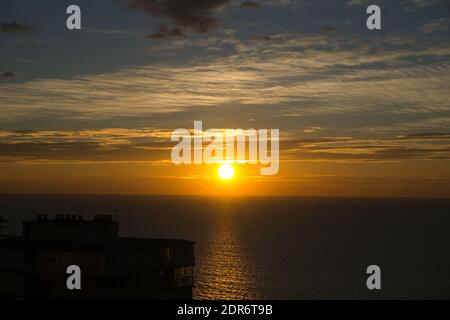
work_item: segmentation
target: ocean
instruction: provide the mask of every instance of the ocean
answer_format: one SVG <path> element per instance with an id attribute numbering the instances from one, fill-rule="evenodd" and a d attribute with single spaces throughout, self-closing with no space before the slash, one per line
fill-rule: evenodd
<path id="1" fill-rule="evenodd" d="M 120 235 L 128 237 L 178 238 L 196 241 L 196 260 L 194 298 L 199 299 L 413 299 L 450 298 L 450 199 L 413 199 L 246 197 L 240 198 L 161 196 L 58 195 L 0 195 L 0 215 L 13 222 L 6 231 L 13 234 L 21 233 L 21 221 L 34 218 L 36 214 L 47 213 L 83 214 L 87 217 L 96 214 L 112 214 L 120 224 Z M 381 290 L 368 290 L 366 286 L 366 267 L 376 264 L 381 268 Z"/>

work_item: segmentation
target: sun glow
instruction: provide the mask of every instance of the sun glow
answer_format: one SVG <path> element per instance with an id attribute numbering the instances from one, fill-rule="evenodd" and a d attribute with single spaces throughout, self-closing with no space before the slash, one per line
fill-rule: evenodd
<path id="1" fill-rule="evenodd" d="M 220 166 L 218 172 L 220 178 L 226 180 L 233 178 L 234 174 L 234 169 L 231 165 L 227 164 L 224 164 Z"/>

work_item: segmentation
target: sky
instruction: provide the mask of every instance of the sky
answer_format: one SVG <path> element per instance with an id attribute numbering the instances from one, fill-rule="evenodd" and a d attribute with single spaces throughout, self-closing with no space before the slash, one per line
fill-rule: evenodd
<path id="1" fill-rule="evenodd" d="M 450 197 L 450 2 L 443 0 L 399 0 L 395 1 L 269 0 L 154 0 L 42 1 L 0 0 L 0 193 L 86 193 L 145 194 L 349 196 Z M 280 130 L 280 170 L 276 176 L 261 176 L 257 165 L 235 165 L 236 175 L 232 181 L 219 181 L 215 165 L 174 165 L 169 158 L 173 144 L 169 136 L 175 128 L 193 128 L 194 120 L 203 120 L 203 128 L 275 128 Z M 66 7 L 76 3 L 82 11 L 82 30 L 66 29 Z M 382 30 L 368 30 L 366 9 L 372 3 L 381 7 Z"/>

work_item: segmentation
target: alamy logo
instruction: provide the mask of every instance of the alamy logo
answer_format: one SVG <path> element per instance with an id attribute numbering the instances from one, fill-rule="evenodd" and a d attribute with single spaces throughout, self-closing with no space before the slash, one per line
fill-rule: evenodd
<path id="1" fill-rule="evenodd" d="M 381 270 L 379 266 L 377 265 L 371 265 L 367 267 L 366 272 L 366 273 L 370 275 L 367 279 L 366 284 L 367 288 L 370 290 L 375 290 L 373 289 L 380 290 L 381 288 Z"/>
<path id="2" fill-rule="evenodd" d="M 173 148 L 171 154 L 171 159 L 174 164 L 227 164 L 231 163 L 244 164 L 259 164 L 263 165 L 260 170 L 261 175 L 276 175 L 279 169 L 279 129 L 245 129 L 209 129 L 203 132 L 203 126 L 202 121 L 194 121 L 194 129 L 190 130 L 181 128 L 174 130 L 171 136 L 171 142 L 179 142 Z M 267 147 L 270 141 L 270 153 Z"/>
<path id="3" fill-rule="evenodd" d="M 71 5 L 67 7 L 66 12 L 66 13 L 71 15 L 66 19 L 66 25 L 68 30 L 80 30 L 81 28 L 81 10 L 79 6 L 77 5 Z"/>
<path id="4" fill-rule="evenodd" d="M 70 275 L 67 279 L 66 284 L 67 288 L 70 290 L 75 290 L 73 289 L 80 290 L 81 288 L 81 270 L 79 266 L 75 265 L 71 265 L 67 267 L 66 272 L 66 273 Z"/>
<path id="5" fill-rule="evenodd" d="M 369 30 L 381 30 L 381 10 L 379 6 L 377 5 L 371 5 L 367 8 L 366 13 L 371 15 L 367 18 L 366 25 Z"/>

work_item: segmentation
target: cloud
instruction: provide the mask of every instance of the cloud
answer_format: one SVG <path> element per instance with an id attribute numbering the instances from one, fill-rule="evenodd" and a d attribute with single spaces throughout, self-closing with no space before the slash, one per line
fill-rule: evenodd
<path id="1" fill-rule="evenodd" d="M 401 6 L 408 11 L 412 11 L 421 9 L 435 5 L 436 5 L 445 1 L 443 0 L 402 0 L 398 1 Z M 373 3 L 375 1 L 365 0 L 347 0 L 347 6 L 351 7 L 358 6 L 366 5 L 367 6 Z M 386 3 L 387 6 L 390 3 Z M 383 5 L 383 2 L 382 4 L 379 5 Z"/>
<path id="2" fill-rule="evenodd" d="M 311 139 L 297 139 L 281 142 L 282 150 L 286 158 L 292 161 L 302 161 L 306 160 L 313 161 L 352 162 L 367 162 L 365 161 L 375 162 L 413 160 L 435 160 L 450 159 L 450 134 L 417 134 L 403 137 L 397 137 L 381 139 L 362 139 L 347 137 L 334 137 Z"/>
<path id="3" fill-rule="evenodd" d="M 35 131 L 31 130 L 13 131 L 0 131 L 0 153 L 4 162 L 54 161 L 91 163 L 100 162 L 127 162 L 170 163 L 170 152 L 173 144 L 170 140 L 171 129 L 146 128 L 140 129 L 111 128 L 88 130 Z M 366 162 L 377 162 L 415 160 L 433 160 L 450 159 L 450 134 L 427 133 L 381 139 L 370 138 L 365 139 L 348 137 L 331 137 L 300 139 L 294 135 L 281 137 L 281 160 L 286 161 Z"/>
<path id="4" fill-rule="evenodd" d="M 400 136 L 399 139 L 410 140 L 443 140 L 450 141 L 450 133 L 421 133 L 419 134 L 411 134 L 403 136 Z"/>
<path id="5" fill-rule="evenodd" d="M 287 7 L 291 8 L 300 7 L 310 7 L 311 5 L 311 1 L 309 0 L 265 0 L 265 4 L 270 5 L 268 6 L 283 7 Z"/>
<path id="6" fill-rule="evenodd" d="M 426 24 L 422 27 L 420 29 L 422 32 L 426 34 L 431 33 L 437 31 L 447 31 L 449 28 L 450 22 L 450 18 L 442 18 L 440 19 L 436 19 Z"/>
<path id="7" fill-rule="evenodd" d="M 322 128 L 320 127 L 311 127 L 304 129 L 303 132 L 306 133 L 312 133 L 322 130 Z"/>
<path id="8" fill-rule="evenodd" d="M 71 130 L 49 131 L 24 130 L 6 131 L 0 131 L 0 154 L 2 154 L 3 162 L 12 162 L 47 161 L 90 162 L 108 162 L 127 161 L 136 162 L 145 161 L 154 162 L 169 161 L 171 147 L 170 136 L 172 130 L 168 129 L 145 128 L 141 129 L 108 128 L 93 130 Z"/>
<path id="9" fill-rule="evenodd" d="M 340 28 L 332 26 L 326 26 L 321 28 L 321 32 L 335 32 L 340 31 Z"/>
<path id="10" fill-rule="evenodd" d="M 13 79 L 15 78 L 15 74 L 12 72 L 7 72 L 0 74 L 0 78 L 3 79 Z"/>
<path id="11" fill-rule="evenodd" d="M 348 0 L 347 3 L 347 5 L 351 7 L 353 6 L 357 6 L 362 4 L 364 2 L 361 0 Z"/>
<path id="12" fill-rule="evenodd" d="M 407 7 L 411 9 L 415 8 L 416 9 L 420 9 L 441 3 L 444 0 L 404 0 L 404 3 L 406 3 Z"/>
<path id="13" fill-rule="evenodd" d="M 17 163 L 33 161 L 33 162 L 44 161 L 58 161 L 72 163 L 80 162 L 81 163 L 97 163 L 134 162 L 136 163 L 145 162 L 149 164 L 155 162 L 159 163 L 166 162 L 170 163 L 170 148 L 164 144 L 154 142 L 151 147 L 143 144 L 117 145 L 113 147 L 106 147 L 102 144 L 91 142 L 58 142 L 56 143 L 0 143 L 0 152 L 5 163 L 8 158 Z"/>
<path id="14" fill-rule="evenodd" d="M 170 28 L 169 28 L 165 26 L 161 26 L 157 32 L 147 35 L 146 38 L 156 40 L 162 40 L 170 38 L 177 38 L 184 37 L 185 35 L 182 29 L 178 27 Z"/>
<path id="15" fill-rule="evenodd" d="M 231 1 L 229 0 L 195 0 L 191 1 L 181 0 L 116 0 L 127 5 L 131 9 L 139 10 L 151 15 L 170 19 L 172 23 L 181 28 L 189 28 L 200 33 L 204 33 L 217 26 L 218 22 L 217 18 L 214 16 L 214 12 L 220 9 Z"/>
<path id="16" fill-rule="evenodd" d="M 359 131 L 365 134 L 402 134 L 403 136 L 407 136 L 408 132 L 414 131 L 417 132 L 429 132 L 429 130 L 443 131 L 447 131 L 450 126 L 450 117 L 446 116 L 433 116 L 435 117 L 419 119 L 415 121 L 403 121 L 390 126 L 381 126 L 363 127 L 354 131 Z"/>
<path id="17" fill-rule="evenodd" d="M 245 1 L 241 3 L 240 6 L 241 7 L 243 8 L 254 9 L 260 8 L 260 4 L 258 2 L 254 1 Z"/>
<path id="18" fill-rule="evenodd" d="M 19 33 L 28 32 L 32 30 L 33 29 L 31 26 L 15 22 L 10 22 L 12 23 L 1 23 L 0 26 L 0 33 Z"/>
<path id="19" fill-rule="evenodd" d="M 295 34 L 272 35 L 273 41 L 253 39 L 245 40 L 212 38 L 188 41 L 176 41 L 181 47 L 171 47 L 172 40 L 166 44 L 170 52 L 200 47 L 220 46 L 225 40 L 232 49 L 226 57 L 213 55 L 182 64 L 161 63 L 125 68 L 111 73 L 83 75 L 66 79 L 40 79 L 28 82 L 11 82 L 0 86 L 1 123 L 9 128 L 24 127 L 19 123 L 51 123 L 54 118 L 84 126 L 100 122 L 139 121 L 146 126 L 153 125 L 156 117 L 164 117 L 168 121 L 178 120 L 189 112 L 209 119 L 225 110 L 246 110 L 249 118 L 264 116 L 273 120 L 291 122 L 295 116 L 301 121 L 307 117 L 365 114 L 367 126 L 385 125 L 381 119 L 399 119 L 404 116 L 428 118 L 442 116 L 450 111 L 447 84 L 450 80 L 450 65 L 447 58 L 450 54 L 449 44 L 429 40 L 409 42 L 410 38 L 392 40 L 387 37 L 372 43 L 342 34 L 335 36 L 320 35 L 306 36 Z M 313 126 L 315 122 L 301 124 L 302 128 Z M 262 115 L 261 110 L 269 110 Z M 431 124 L 427 128 L 435 130 Z"/>

